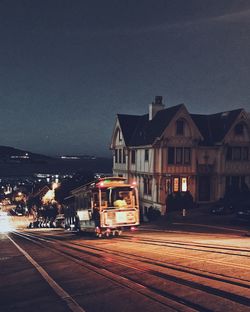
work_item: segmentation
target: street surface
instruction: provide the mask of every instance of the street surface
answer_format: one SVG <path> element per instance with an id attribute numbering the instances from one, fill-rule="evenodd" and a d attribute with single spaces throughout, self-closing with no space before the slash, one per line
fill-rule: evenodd
<path id="1" fill-rule="evenodd" d="M 0 235 L 1 242 L 0 257 L 1 264 L 0 311 L 48 311 L 125 312 L 141 311 L 145 312 L 178 311 L 222 311 L 245 312 L 250 311 L 250 239 L 245 228 L 234 228 L 226 226 L 191 224 L 186 221 L 177 220 L 171 224 L 144 224 L 135 232 L 125 232 L 118 238 L 98 239 L 90 235 L 78 235 L 59 229 L 15 229 L 11 223 L 11 229 L 7 230 L 8 220 L 1 214 L 0 219 L 0 229 L 4 229 Z"/>

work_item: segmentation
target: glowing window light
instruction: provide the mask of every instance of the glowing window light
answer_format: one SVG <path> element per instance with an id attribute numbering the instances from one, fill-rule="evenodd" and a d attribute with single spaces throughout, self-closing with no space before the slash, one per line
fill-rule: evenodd
<path id="1" fill-rule="evenodd" d="M 179 191 L 179 178 L 174 178 L 173 182 L 174 186 L 174 190 L 172 191 L 177 192 Z"/>
<path id="2" fill-rule="evenodd" d="M 185 177 L 186 178 L 181 178 L 181 187 L 183 192 L 186 192 L 187 190 L 187 178 Z"/>

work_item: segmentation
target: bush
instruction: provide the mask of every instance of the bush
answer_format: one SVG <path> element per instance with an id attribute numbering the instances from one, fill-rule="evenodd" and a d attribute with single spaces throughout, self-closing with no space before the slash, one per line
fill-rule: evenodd
<path id="1" fill-rule="evenodd" d="M 147 213 L 147 217 L 149 221 L 153 221 L 159 218 L 161 214 L 159 209 L 155 208 L 151 206 L 150 206 Z"/>
<path id="2" fill-rule="evenodd" d="M 194 208 L 194 203 L 192 195 L 189 191 L 185 192 L 178 192 L 169 194 L 166 200 L 166 213 L 173 211 L 179 211 L 183 209 L 190 209 Z"/>

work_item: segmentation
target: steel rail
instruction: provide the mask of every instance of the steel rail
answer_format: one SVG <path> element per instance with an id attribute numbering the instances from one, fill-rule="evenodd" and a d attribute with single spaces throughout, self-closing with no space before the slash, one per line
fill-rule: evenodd
<path id="1" fill-rule="evenodd" d="M 151 274 L 153 276 L 159 277 L 163 279 L 177 283 L 178 285 L 182 285 L 190 287 L 199 290 L 204 291 L 209 294 L 218 296 L 235 302 L 241 304 L 248 306 L 250 305 L 250 300 L 243 296 L 225 291 L 219 289 L 219 287 L 216 288 L 199 283 L 191 281 L 168 274 L 160 272 L 153 270 L 148 270 L 145 266 L 143 269 L 140 263 L 140 269 L 138 269 L 138 266 L 132 266 L 125 262 L 120 260 L 118 261 L 116 256 L 115 263 L 138 270 L 143 271 L 145 273 Z M 79 248 L 74 247 L 69 245 L 76 245 L 73 243 L 65 243 L 59 242 L 63 246 L 75 251 L 79 251 Z M 80 251 L 91 256 L 97 257 L 95 253 L 80 249 Z M 228 283 L 228 281 L 216 278 L 212 279 L 224 283 Z M 238 285 L 237 286 L 249 288 L 250 287 L 246 285 Z M 58 243 L 58 241 L 52 238 L 47 241 L 55 241 Z M 45 240 L 42 238 L 40 238 L 35 235 L 36 239 Z M 86 248 L 86 246 L 77 245 L 81 248 Z M 158 289 L 158 293 L 163 291 Z M 149 286 L 144 284 L 144 286 L 150 287 Z M 154 287 L 150 286 L 151 290 Z M 193 273 L 187 272 L 191 275 Z M 205 278 L 211 278 L 211 276 L 207 277 Z M 149 263 L 152 265 L 153 263 Z M 132 260 L 135 261 L 135 259 Z M 204 306 L 203 309 L 204 311 Z"/>

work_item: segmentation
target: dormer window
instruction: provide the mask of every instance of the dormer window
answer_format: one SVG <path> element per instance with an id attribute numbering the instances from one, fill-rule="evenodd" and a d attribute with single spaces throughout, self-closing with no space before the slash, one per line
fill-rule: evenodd
<path id="1" fill-rule="evenodd" d="M 118 129 L 118 137 L 119 141 L 122 141 L 122 138 L 120 129 Z"/>
<path id="2" fill-rule="evenodd" d="M 136 158 L 136 151 L 135 150 L 131 150 L 131 163 L 134 164 L 135 164 Z"/>
<path id="3" fill-rule="evenodd" d="M 244 128 L 243 124 L 238 124 L 234 127 L 234 131 L 235 135 L 242 135 L 243 133 Z"/>
<path id="4" fill-rule="evenodd" d="M 145 149 L 145 158 L 144 156 L 145 161 L 148 161 L 149 159 L 149 150 L 147 149 Z"/>
<path id="5" fill-rule="evenodd" d="M 183 135 L 184 133 L 184 120 L 177 120 L 176 123 L 176 135 Z"/>

